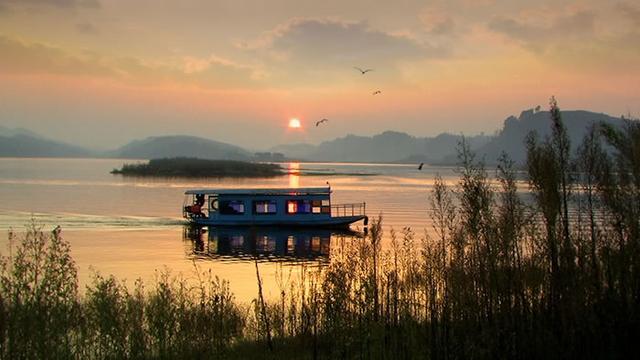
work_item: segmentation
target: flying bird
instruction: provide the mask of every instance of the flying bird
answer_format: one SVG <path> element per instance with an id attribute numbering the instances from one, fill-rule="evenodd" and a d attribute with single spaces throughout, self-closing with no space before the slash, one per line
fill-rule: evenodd
<path id="1" fill-rule="evenodd" d="M 364 70 L 358 67 L 354 67 L 354 69 L 356 69 L 361 72 L 362 75 L 366 74 L 367 72 L 374 71 L 373 69 L 364 69 Z"/>
<path id="2" fill-rule="evenodd" d="M 325 118 L 324 118 L 320 120 L 315 123 L 316 128 L 317 127 L 321 124 L 325 122 L 328 122 L 329 120 Z"/>
<path id="3" fill-rule="evenodd" d="M 422 170 L 424 163 L 421 162 L 418 167 L 418 170 Z"/>
<path id="4" fill-rule="evenodd" d="M 381 90 L 377 90 L 373 92 L 372 95 L 375 95 L 380 94 L 383 92 Z"/>

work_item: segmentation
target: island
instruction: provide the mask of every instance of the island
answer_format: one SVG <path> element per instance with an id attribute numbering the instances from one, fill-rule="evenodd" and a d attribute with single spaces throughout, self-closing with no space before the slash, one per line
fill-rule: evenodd
<path id="1" fill-rule="evenodd" d="M 196 158 L 183 157 L 152 159 L 146 163 L 130 164 L 125 163 L 121 169 L 113 169 L 110 173 L 128 176 L 182 177 L 271 177 L 284 175 L 286 174 L 280 166 L 276 164 L 225 160 L 212 160 Z"/>

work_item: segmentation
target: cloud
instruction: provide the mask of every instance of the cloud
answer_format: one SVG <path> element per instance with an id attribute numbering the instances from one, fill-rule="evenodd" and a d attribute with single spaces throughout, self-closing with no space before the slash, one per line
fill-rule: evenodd
<path id="1" fill-rule="evenodd" d="M 61 8 L 99 8 L 101 5 L 98 0 L 0 0 L 0 7 L 7 5 L 12 7 L 19 6 L 45 6 Z"/>
<path id="2" fill-rule="evenodd" d="M 99 31 L 93 24 L 89 23 L 77 23 L 75 27 L 77 32 L 87 35 L 95 35 L 99 33 Z"/>
<path id="3" fill-rule="evenodd" d="M 0 68 L 2 72 L 9 73 L 40 73 L 63 74 L 86 75 L 98 75 L 103 76 L 116 74 L 110 67 L 105 64 L 104 60 L 93 54 L 86 53 L 82 54 L 72 54 L 60 48 L 40 43 L 31 43 L 15 39 L 0 35 L 0 53 L 4 55 L 0 57 Z"/>
<path id="4" fill-rule="evenodd" d="M 616 6 L 616 10 L 624 16 L 628 18 L 637 28 L 634 30 L 640 30 L 640 7 L 624 2 L 626 3 L 618 3 Z"/>
<path id="5" fill-rule="evenodd" d="M 575 70 L 580 67 L 582 75 L 593 71 L 610 73 L 625 69 L 629 71 L 638 71 L 640 56 L 640 42 L 638 42 L 638 25 L 620 18 L 620 10 L 630 19 L 635 20 L 640 12 L 637 8 L 627 4 L 612 5 L 578 10 L 570 8 L 564 10 L 559 9 L 554 13 L 547 9 L 548 16 L 495 17 L 488 24 L 489 30 L 500 34 L 513 43 L 526 49 L 545 61 Z"/>
<path id="6" fill-rule="evenodd" d="M 275 59 L 296 61 L 320 65 L 333 64 L 350 65 L 375 62 L 381 64 L 389 64 L 400 60 L 443 56 L 444 50 L 419 41 L 405 34 L 393 34 L 374 29 L 364 22 L 350 22 L 328 19 L 295 18 L 271 30 L 258 40 L 249 43 L 246 48 L 254 50 L 265 50 L 272 55 L 276 55 Z"/>
<path id="7" fill-rule="evenodd" d="M 540 19 L 533 19 L 533 21 L 528 21 L 515 18 L 502 16 L 496 17 L 489 22 L 488 28 L 493 31 L 501 34 L 520 43 L 524 46 L 535 51 L 545 50 L 548 46 L 569 40 L 574 41 L 579 39 L 592 38 L 595 34 L 595 16 L 593 12 L 585 10 L 575 12 L 558 16 L 549 23 L 540 23 Z"/>
<path id="8" fill-rule="evenodd" d="M 441 35 L 441 36 L 454 34 L 456 29 L 456 24 L 453 18 L 442 10 L 430 9 L 423 12 L 419 17 L 425 27 L 426 32 L 433 35 Z"/>
<path id="9" fill-rule="evenodd" d="M 152 60 L 128 56 L 122 57 L 115 57 L 87 51 L 75 51 L 42 43 L 28 42 L 0 35 L 0 69 L 0 73 L 13 74 L 48 74 L 74 76 L 86 76 L 107 78 L 135 84 L 150 85 L 167 82 L 179 84 L 189 84 L 212 88 L 247 87 L 256 86 L 256 80 L 260 78 L 258 71 L 249 66 L 238 64 L 230 60 L 215 56 L 204 59 L 189 57 L 176 59 Z"/>

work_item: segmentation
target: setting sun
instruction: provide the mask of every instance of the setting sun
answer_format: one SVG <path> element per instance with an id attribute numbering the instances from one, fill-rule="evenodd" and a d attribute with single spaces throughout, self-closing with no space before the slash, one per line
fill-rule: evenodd
<path id="1" fill-rule="evenodd" d="M 300 128 L 301 126 L 301 125 L 300 121 L 296 118 L 293 118 L 289 120 L 289 128 Z"/>

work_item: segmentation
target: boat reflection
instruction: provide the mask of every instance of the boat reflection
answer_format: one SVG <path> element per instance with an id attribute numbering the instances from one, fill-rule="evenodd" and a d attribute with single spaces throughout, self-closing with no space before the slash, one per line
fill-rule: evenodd
<path id="1" fill-rule="evenodd" d="M 361 233 L 350 230 L 341 230 L 321 228 L 260 227 L 208 227 L 184 226 L 183 239 L 191 243 L 187 251 L 195 258 L 207 258 L 225 261 L 243 261 L 250 260 L 294 262 L 314 260 L 322 262 L 329 260 L 330 252 L 330 246 L 332 239 L 362 237 Z"/>

